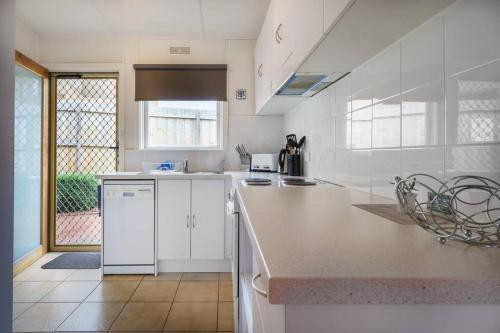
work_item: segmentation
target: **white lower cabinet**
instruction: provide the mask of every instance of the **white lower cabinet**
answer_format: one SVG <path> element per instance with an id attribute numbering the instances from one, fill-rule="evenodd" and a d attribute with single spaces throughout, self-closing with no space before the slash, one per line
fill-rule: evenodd
<path id="1" fill-rule="evenodd" d="M 191 259 L 224 259 L 224 241 L 225 237 L 224 230 L 225 213 L 224 180 L 192 180 L 192 194 L 191 207 L 192 215 L 191 238 Z"/>
<path id="2" fill-rule="evenodd" d="M 158 197 L 157 201 L 158 209 L 158 260 L 173 260 L 208 259 L 215 260 L 224 259 L 224 229 L 225 217 L 224 194 L 224 180 L 208 180 L 203 179 L 197 180 L 185 179 L 181 180 L 158 180 Z"/>
<path id="3" fill-rule="evenodd" d="M 183 260 L 190 258 L 191 218 L 191 180 L 158 180 L 158 259 Z"/>

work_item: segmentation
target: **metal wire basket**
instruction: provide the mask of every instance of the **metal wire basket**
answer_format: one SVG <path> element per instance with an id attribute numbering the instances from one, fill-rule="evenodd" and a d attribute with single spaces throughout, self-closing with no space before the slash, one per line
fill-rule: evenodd
<path id="1" fill-rule="evenodd" d="M 444 244 L 449 239 L 463 242 L 473 245 L 488 247 L 500 247 L 500 184 L 490 179 L 478 176 L 458 176 L 444 182 L 432 176 L 424 174 L 414 174 L 404 179 L 396 176 L 396 195 L 400 204 L 400 209 L 409 215 L 416 224 L 437 236 L 440 242 Z"/>

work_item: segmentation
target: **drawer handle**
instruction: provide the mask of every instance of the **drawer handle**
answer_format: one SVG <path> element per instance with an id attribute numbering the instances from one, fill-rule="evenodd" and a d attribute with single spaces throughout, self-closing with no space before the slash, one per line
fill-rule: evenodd
<path id="1" fill-rule="evenodd" d="M 266 291 L 261 289 L 256 286 L 256 280 L 260 278 L 261 277 L 261 273 L 258 273 L 254 275 L 251 282 L 252 288 L 258 293 L 263 296 L 267 298 L 267 293 Z"/>
<path id="2" fill-rule="evenodd" d="M 194 213 L 192 216 L 192 225 L 194 229 L 196 225 L 195 223 L 195 219 L 196 217 Z"/>
<path id="3" fill-rule="evenodd" d="M 186 215 L 186 228 L 189 228 L 189 215 L 190 214 Z"/>

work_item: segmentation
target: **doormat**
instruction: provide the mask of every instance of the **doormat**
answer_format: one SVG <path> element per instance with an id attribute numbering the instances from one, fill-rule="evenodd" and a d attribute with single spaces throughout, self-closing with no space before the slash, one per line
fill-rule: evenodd
<path id="1" fill-rule="evenodd" d="M 42 266 L 42 269 L 97 269 L 101 267 L 101 253 L 65 253 L 61 255 Z"/>
<path id="2" fill-rule="evenodd" d="M 357 207 L 368 212 L 387 219 L 399 224 L 406 225 L 412 225 L 416 223 L 405 213 L 398 212 L 397 205 L 393 204 L 354 204 L 353 206 Z"/>

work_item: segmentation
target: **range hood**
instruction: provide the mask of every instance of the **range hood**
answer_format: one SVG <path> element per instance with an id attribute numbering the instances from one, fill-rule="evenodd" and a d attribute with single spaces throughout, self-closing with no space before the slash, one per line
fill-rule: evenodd
<path id="1" fill-rule="evenodd" d="M 282 96 L 288 96 L 311 97 L 318 93 L 342 78 L 349 73 L 335 73 L 331 74 L 317 73 L 292 73 L 277 91 L 275 95 Z"/>

